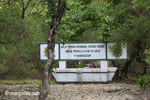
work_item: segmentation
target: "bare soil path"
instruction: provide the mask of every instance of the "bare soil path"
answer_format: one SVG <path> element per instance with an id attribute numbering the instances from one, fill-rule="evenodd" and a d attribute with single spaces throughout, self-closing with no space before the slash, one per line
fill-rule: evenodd
<path id="1" fill-rule="evenodd" d="M 52 84 L 50 87 L 50 89 L 47 100 L 150 100 L 150 89 L 143 90 L 138 86 L 140 85 L 135 85 L 119 83 L 111 83 L 107 84 Z M 0 100 L 37 100 L 39 92 L 38 91 L 38 86 L 34 85 L 0 85 Z"/>

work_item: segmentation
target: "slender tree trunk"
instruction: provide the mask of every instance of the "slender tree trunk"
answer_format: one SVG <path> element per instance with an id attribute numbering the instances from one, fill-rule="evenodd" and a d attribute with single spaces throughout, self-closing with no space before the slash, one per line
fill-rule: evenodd
<path id="1" fill-rule="evenodd" d="M 146 73 L 149 74 L 150 74 L 150 64 L 148 64 L 147 67 Z"/>
<path id="2" fill-rule="evenodd" d="M 119 69 L 117 69 L 113 78 L 113 80 L 117 80 L 120 79 L 118 80 L 127 78 L 127 75 L 129 67 L 134 59 L 134 57 L 130 59 L 131 60 L 126 61 L 125 65 L 123 67 L 119 66 L 116 67 Z M 116 65 L 116 64 L 115 63 L 115 65 Z"/>
<path id="3" fill-rule="evenodd" d="M 143 75 L 146 74 L 150 74 L 150 65 L 145 62 L 144 63 L 144 70 Z"/>
<path id="4" fill-rule="evenodd" d="M 28 0 L 26 6 L 25 5 L 24 0 L 22 0 L 22 9 L 21 22 L 21 32 L 19 38 L 19 40 L 21 40 L 25 32 L 24 25 L 24 23 L 25 13 L 29 5 L 32 0 Z"/>
<path id="5" fill-rule="evenodd" d="M 49 84 L 50 80 L 50 76 L 49 71 L 52 64 L 54 58 L 54 54 L 55 40 L 55 26 L 54 28 L 52 24 L 50 31 L 48 41 L 48 60 L 45 65 L 44 68 L 42 80 L 41 90 L 40 93 L 39 100 L 45 100 L 47 96 L 49 89 L 49 88 L 50 82 Z"/>
<path id="6" fill-rule="evenodd" d="M 24 22 L 25 10 L 26 9 L 22 8 L 22 12 L 21 21 L 21 31 L 19 39 L 20 41 L 24 33 Z"/>
<path id="7" fill-rule="evenodd" d="M 113 80 L 117 80 L 120 79 L 118 80 L 122 79 L 122 70 L 120 65 L 116 65 L 117 69 L 113 78 Z"/>
<path id="8" fill-rule="evenodd" d="M 125 78 L 127 77 L 127 75 L 129 67 L 134 59 L 134 57 L 132 58 L 126 62 L 124 66 L 123 65 L 122 73 L 122 77 Z"/>
<path id="9" fill-rule="evenodd" d="M 49 90 L 50 82 L 50 77 L 51 77 L 49 73 L 50 69 L 54 59 L 54 55 L 55 41 L 56 29 L 61 20 L 63 14 L 65 9 L 65 2 L 61 0 L 58 0 L 58 9 L 57 7 L 58 11 L 57 10 L 58 15 L 57 16 L 53 16 L 51 17 L 52 19 L 50 30 L 48 38 L 48 59 L 44 67 L 43 75 L 42 79 L 42 83 L 40 93 L 38 100 L 45 100 L 47 96 Z M 53 1 L 49 1 L 49 3 L 55 2 Z"/>
<path id="10" fill-rule="evenodd" d="M 145 62 L 143 62 L 144 68 L 142 75 L 145 75 L 147 72 L 147 63 Z"/>

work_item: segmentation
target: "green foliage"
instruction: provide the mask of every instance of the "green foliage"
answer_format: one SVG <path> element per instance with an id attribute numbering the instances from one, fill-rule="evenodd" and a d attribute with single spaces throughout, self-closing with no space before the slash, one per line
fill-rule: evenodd
<path id="1" fill-rule="evenodd" d="M 112 47 L 112 49 L 115 53 L 117 57 L 121 52 L 120 45 L 127 45 L 128 49 L 128 53 L 130 57 L 134 56 L 142 61 L 150 62 L 149 52 L 150 50 L 146 50 L 150 45 L 150 37 L 149 39 L 150 33 L 149 31 L 150 27 L 150 6 L 149 8 L 150 1 L 140 0 L 131 0 L 132 2 L 124 0 L 104 0 L 105 2 L 102 0 L 64 0 L 67 4 L 66 10 L 57 31 L 57 37 L 56 42 L 60 42 L 62 38 L 66 42 L 70 42 L 74 41 L 76 42 L 80 41 L 85 42 L 114 42 L 118 45 Z M 1 0 L 0 5 L 0 75 L 4 78 L 26 78 L 31 76 L 40 77 L 40 73 L 43 68 L 44 62 L 39 61 L 38 54 L 39 56 L 39 51 L 38 44 L 41 43 L 46 42 L 49 30 L 49 25 L 51 21 L 50 16 L 57 16 L 58 4 L 55 0 L 40 0 L 32 1 L 26 11 L 25 16 L 25 31 L 22 40 L 18 41 L 19 35 L 20 37 L 21 27 L 22 1 L 18 0 L 13 0 L 9 3 L 7 3 L 7 0 Z M 84 64 L 80 64 L 76 67 L 82 68 Z M 58 66 L 58 63 L 54 63 L 53 66 L 54 67 Z M 26 4 L 27 1 L 28 0 L 24 0 Z M 147 57 L 145 60 L 145 56 Z"/>
<path id="2" fill-rule="evenodd" d="M 50 72 L 51 74 L 54 70 L 55 69 L 59 66 L 59 65 L 58 61 L 54 61 L 51 67 Z"/>
<path id="3" fill-rule="evenodd" d="M 47 15 L 48 17 L 53 16 L 57 16 L 57 12 L 56 14 L 57 10 L 57 4 L 56 0 L 52 0 L 54 1 L 49 1 L 48 4 L 47 10 L 48 9 Z"/>
<path id="4" fill-rule="evenodd" d="M 150 1 L 140 0 L 132 0 L 133 6 L 134 8 L 141 7 L 146 7 L 146 10 L 149 10 L 150 8 L 149 4 L 150 6 Z"/>
<path id="5" fill-rule="evenodd" d="M 3 67 L 1 63 L 0 66 L 0 73 L 3 73 L 4 71 L 4 65 Z"/>
<path id="6" fill-rule="evenodd" d="M 79 62 L 79 64 L 75 64 L 76 67 L 79 68 L 83 68 L 84 67 L 84 63 L 83 62 Z"/>
<path id="7" fill-rule="evenodd" d="M 136 60 L 142 62 L 145 58 L 145 54 L 144 53 L 145 49 L 149 47 L 150 43 L 150 37 L 149 39 L 150 33 L 149 31 L 150 27 L 150 23 L 149 18 L 150 20 L 148 7 L 146 4 L 149 4 L 149 1 L 136 0 L 128 1 L 122 0 L 116 5 L 114 5 L 110 3 L 106 9 L 108 18 L 109 18 L 108 23 L 104 22 L 102 22 L 102 25 L 106 27 L 100 27 L 99 30 L 101 30 L 99 34 L 100 38 L 102 38 L 103 35 L 104 37 L 105 41 L 116 42 L 114 43 L 125 45 L 127 44 L 128 52 L 129 57 L 131 58 L 135 57 L 139 59 Z M 108 35 L 104 35 L 105 33 L 103 32 L 107 32 Z M 110 29 L 106 31 L 105 29 Z M 121 50 L 118 50 L 118 54 L 119 52 Z M 120 47 L 115 47 L 118 48 Z M 145 9 L 146 7 L 147 9 Z"/>
<path id="8" fill-rule="evenodd" d="M 141 77 L 136 80 L 137 82 L 141 87 L 141 88 L 145 89 L 147 84 L 147 80 L 145 78 Z"/>
<path id="9" fill-rule="evenodd" d="M 26 79 L 24 80 L 0 80 L 0 84 L 5 85 L 10 85 L 23 84 L 37 84 L 37 85 L 41 84 L 41 81 L 40 80 Z"/>
<path id="10" fill-rule="evenodd" d="M 145 60 L 149 65 L 150 63 L 150 49 L 146 49 L 148 50 L 145 50 L 145 53 L 147 56 Z"/>
<path id="11" fill-rule="evenodd" d="M 46 13 L 46 7 L 44 6 L 43 9 L 41 5 L 46 5 L 44 2 L 40 2 L 40 0 L 39 0 L 35 2 L 31 2 L 30 6 L 27 8 L 25 16 L 25 31 L 23 37 L 21 41 L 18 41 L 20 35 L 21 29 L 21 20 L 22 6 L 22 2 L 20 1 L 11 1 L 9 5 L 5 0 L 1 2 L 0 2 L 3 9 L 0 9 L 0 49 L 0 74 L 1 78 L 5 79 L 10 78 L 10 79 L 23 78 L 27 78 L 31 76 L 36 77 L 41 77 L 40 74 L 42 67 L 44 63 L 39 61 L 38 54 L 39 56 L 39 43 L 45 42 L 47 38 L 47 35 L 49 28 L 48 24 L 44 21 L 48 19 L 47 18 L 46 16 L 42 16 Z M 37 11 L 33 11 L 32 9 L 37 9 Z"/>
<path id="12" fill-rule="evenodd" d="M 114 44 L 114 45 L 110 47 L 110 49 L 114 55 L 116 57 L 120 57 L 118 56 L 122 55 L 123 48 L 122 48 L 120 44 Z"/>
<path id="13" fill-rule="evenodd" d="M 30 72 L 31 75 L 36 76 L 38 75 L 37 69 L 31 69 Z"/>
<path id="14" fill-rule="evenodd" d="M 14 85 L 21 84 L 19 85 L 28 84 L 37 84 L 39 87 L 41 84 L 41 80 L 33 79 L 21 79 L 19 80 L 0 80 L 0 84 L 3 85 Z M 51 85 L 52 84 L 56 83 L 56 81 L 52 79 L 53 80 L 50 80 Z"/>
<path id="15" fill-rule="evenodd" d="M 138 78 L 134 78 L 135 81 L 136 79 L 136 82 L 140 85 L 142 89 L 145 89 L 148 84 L 150 84 L 150 75 L 144 75 L 146 76 L 142 76 Z"/>
<path id="16" fill-rule="evenodd" d="M 98 0 L 94 1 L 90 0 L 86 1 L 88 0 L 77 1 L 79 0 L 69 0 L 67 3 L 67 8 L 63 17 L 61 23 L 60 27 L 58 29 L 58 33 L 59 37 L 63 38 L 66 41 L 64 42 L 73 41 L 87 41 L 92 40 L 96 42 L 97 39 L 98 41 L 98 36 L 97 32 L 100 26 L 99 24 L 101 20 L 100 14 L 99 13 L 101 12 L 98 7 L 103 5 L 105 3 L 103 2 Z M 95 38 L 92 38 L 93 36 Z M 103 7 L 105 7 L 104 5 Z M 91 36 L 92 34 L 92 37 Z"/>

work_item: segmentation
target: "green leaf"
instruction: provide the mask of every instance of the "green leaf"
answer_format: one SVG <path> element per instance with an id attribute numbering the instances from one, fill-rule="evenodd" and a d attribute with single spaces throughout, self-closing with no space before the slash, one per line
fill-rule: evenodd
<path id="1" fill-rule="evenodd" d="M 4 7 L 0 6 L 0 10 L 4 9 L 2 8 Z"/>

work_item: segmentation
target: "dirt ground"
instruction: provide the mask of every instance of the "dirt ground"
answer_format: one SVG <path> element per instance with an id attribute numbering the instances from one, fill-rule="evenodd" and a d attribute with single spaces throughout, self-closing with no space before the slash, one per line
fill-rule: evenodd
<path id="1" fill-rule="evenodd" d="M 145 90 L 141 89 L 139 86 L 134 84 L 134 85 L 122 83 L 116 83 L 100 84 L 96 83 L 98 84 L 52 84 L 50 87 L 50 89 L 47 100 L 150 100 L 150 88 L 148 88 Z M 38 90 L 39 90 L 38 86 L 34 85 L 0 85 L 0 100 L 37 100 L 38 98 L 39 93 Z"/>

